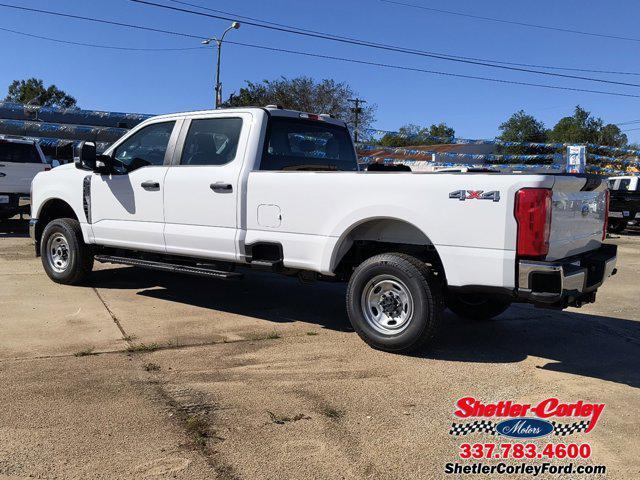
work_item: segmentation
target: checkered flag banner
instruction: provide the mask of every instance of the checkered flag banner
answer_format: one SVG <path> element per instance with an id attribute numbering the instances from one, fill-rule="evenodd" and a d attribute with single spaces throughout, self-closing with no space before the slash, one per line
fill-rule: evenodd
<path id="1" fill-rule="evenodd" d="M 565 436 L 575 434 L 573 433 L 583 432 L 587 430 L 591 422 L 589 419 L 584 421 L 576 422 L 569 424 L 565 424 L 559 423 L 552 421 L 554 435 L 559 436 Z"/>
<path id="2" fill-rule="evenodd" d="M 471 433 L 483 433 L 491 435 L 495 435 L 499 433 L 496 430 L 496 424 L 490 421 L 482 420 L 465 423 L 457 423 L 453 422 L 450 429 L 449 434 L 455 436 L 465 436 Z M 568 424 L 559 423 L 554 421 L 550 422 L 553 426 L 553 434 L 557 436 L 565 436 L 580 432 L 583 432 L 587 430 L 591 422 L 587 420 Z"/>
<path id="3" fill-rule="evenodd" d="M 457 436 L 463 435 L 464 436 L 470 433 L 479 432 L 494 435 L 496 434 L 495 425 L 494 423 L 490 421 L 481 420 L 465 423 L 457 423 L 453 422 L 449 434 Z"/>

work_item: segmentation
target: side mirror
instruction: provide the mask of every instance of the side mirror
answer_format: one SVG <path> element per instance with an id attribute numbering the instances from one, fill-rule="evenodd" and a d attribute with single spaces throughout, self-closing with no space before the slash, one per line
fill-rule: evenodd
<path id="1" fill-rule="evenodd" d="M 85 170 L 89 170 L 94 171 L 96 168 L 96 162 L 97 156 L 95 143 L 91 142 L 87 142 L 83 141 L 78 145 L 74 148 L 74 161 L 76 168 Z"/>

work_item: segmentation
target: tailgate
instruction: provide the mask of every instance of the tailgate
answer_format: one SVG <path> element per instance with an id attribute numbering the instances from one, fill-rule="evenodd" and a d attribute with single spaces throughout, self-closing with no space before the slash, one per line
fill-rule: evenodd
<path id="1" fill-rule="evenodd" d="M 568 257 L 599 248 L 601 244 L 606 213 L 606 194 L 607 190 L 605 181 L 596 181 L 582 177 L 566 176 L 557 176 L 553 188 L 551 226 L 549 242 L 549 252 L 546 260 L 555 260 Z"/>

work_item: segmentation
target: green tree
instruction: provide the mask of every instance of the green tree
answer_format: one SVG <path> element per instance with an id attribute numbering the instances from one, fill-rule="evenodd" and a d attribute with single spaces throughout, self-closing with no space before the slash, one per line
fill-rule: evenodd
<path id="1" fill-rule="evenodd" d="M 15 80 L 8 86 L 8 94 L 5 98 L 5 101 L 10 102 L 51 107 L 72 108 L 76 107 L 76 99 L 72 97 L 65 92 L 52 85 L 45 87 L 42 79 L 32 78 L 25 80 Z"/>
<path id="2" fill-rule="evenodd" d="M 604 124 L 602 119 L 591 116 L 591 113 L 578 106 L 576 106 L 573 116 L 565 117 L 559 120 L 558 122 L 550 132 L 549 137 L 552 142 L 573 143 L 592 143 L 615 146 L 623 146 L 627 144 L 628 140 L 626 135 L 621 131 L 619 127 L 613 124 Z"/>
<path id="3" fill-rule="evenodd" d="M 346 82 L 337 82 L 331 79 L 325 79 L 318 82 L 309 77 L 302 76 L 290 79 L 283 77 L 273 80 L 265 80 L 257 82 L 246 81 L 246 86 L 241 88 L 238 92 L 233 94 L 222 105 L 226 107 L 263 106 L 270 104 L 280 105 L 284 108 L 313 113 L 328 113 L 334 117 L 345 121 L 352 129 L 355 125 L 355 116 L 352 110 L 353 105 L 347 100 L 358 96 Z M 376 106 L 365 104 L 359 117 L 359 129 L 367 128 L 374 123 Z"/>
<path id="4" fill-rule="evenodd" d="M 394 147 L 399 147 L 425 145 L 431 145 L 444 143 L 448 143 L 446 139 L 454 137 L 455 133 L 454 129 L 443 123 L 438 124 L 433 124 L 428 127 L 420 127 L 419 125 L 409 124 L 399 127 L 398 134 L 392 133 L 388 133 L 383 136 L 378 143 L 383 146 Z M 431 137 L 439 137 L 437 139 Z"/>
<path id="5" fill-rule="evenodd" d="M 532 116 L 525 113 L 524 110 L 520 110 L 509 117 L 510 118 L 499 126 L 502 133 L 497 138 L 503 141 L 514 142 L 530 142 L 543 143 L 547 141 L 547 131 L 544 124 L 536 119 Z"/>
<path id="6" fill-rule="evenodd" d="M 525 113 L 524 110 L 519 110 L 513 114 L 504 122 L 499 127 L 501 133 L 497 138 L 500 140 L 510 142 L 526 142 L 545 143 L 547 140 L 548 132 L 543 123 L 532 116 Z M 497 152 L 501 154 L 529 154 L 534 153 L 530 147 L 520 146 L 511 146 L 509 147 L 499 146 Z"/>

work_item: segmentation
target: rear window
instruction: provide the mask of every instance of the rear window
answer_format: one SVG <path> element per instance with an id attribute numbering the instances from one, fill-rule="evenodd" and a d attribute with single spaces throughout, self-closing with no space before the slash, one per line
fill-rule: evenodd
<path id="1" fill-rule="evenodd" d="M 0 162 L 25 163 L 43 163 L 34 144 L 28 144 L 13 142 L 0 141 Z"/>
<path id="2" fill-rule="evenodd" d="M 296 170 L 319 171 L 333 170 L 338 171 L 357 171 L 357 163 L 349 132 L 346 128 L 326 123 L 322 121 L 312 121 L 273 117 L 269 122 L 266 143 L 260 170 Z"/>

